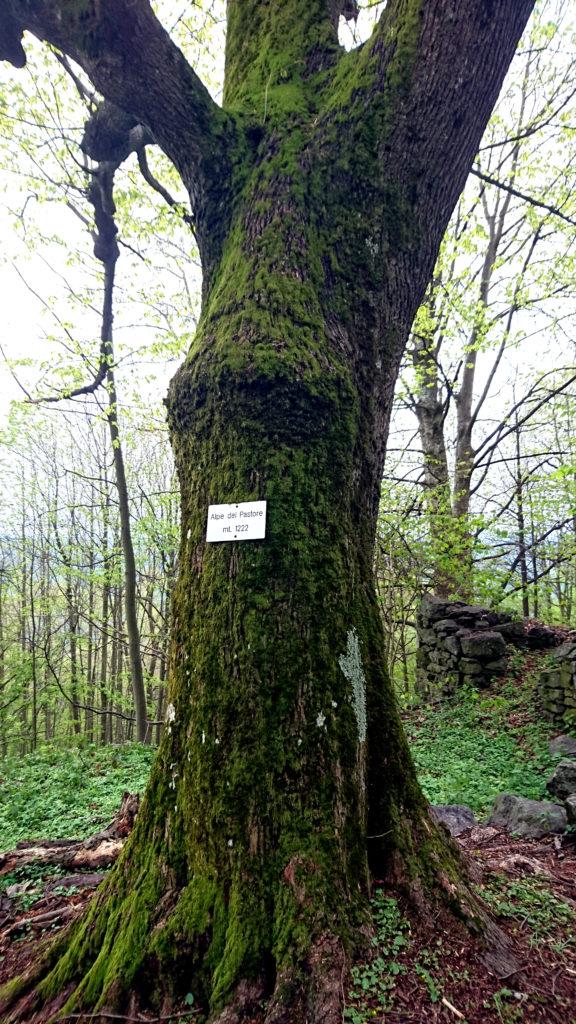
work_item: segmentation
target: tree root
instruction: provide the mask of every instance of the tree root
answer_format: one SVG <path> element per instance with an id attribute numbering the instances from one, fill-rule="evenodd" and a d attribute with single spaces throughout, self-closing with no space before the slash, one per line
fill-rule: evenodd
<path id="1" fill-rule="evenodd" d="M 174 889 L 158 868 L 159 853 L 142 845 L 148 851 L 135 882 L 122 860 L 92 904 L 86 920 L 61 937 L 37 968 L 4 989 L 0 997 L 1 1024 L 45 1024 L 67 1018 L 92 1024 L 111 1020 L 116 1013 L 121 1019 L 162 1020 L 185 1014 L 185 992 L 192 990 L 212 1024 L 341 1024 L 345 1003 L 345 985 L 352 950 L 365 944 L 367 923 L 356 906 L 353 935 L 334 931 L 324 902 L 318 916 L 306 915 L 315 906 L 306 893 L 306 881 L 318 882 L 317 865 L 310 860 L 302 860 L 297 871 L 290 865 L 282 874 L 277 897 L 268 906 L 286 914 L 279 922 L 295 927 L 294 963 L 285 952 L 279 966 L 273 961 L 273 947 L 254 943 L 252 960 L 246 959 L 234 978 L 230 970 L 231 988 L 213 983 L 214 976 L 224 962 L 225 944 L 219 946 L 221 961 L 208 961 L 221 897 L 216 881 L 196 875 L 185 888 Z M 388 882 L 427 924 L 438 912 L 448 923 L 460 920 L 463 940 L 467 932 L 483 942 L 486 966 L 497 977 L 510 977 L 519 967 L 509 938 L 493 923 L 485 906 L 468 885 L 465 859 L 449 839 L 430 826 L 426 834 L 432 844 L 427 855 L 428 875 L 406 870 L 400 859 L 389 863 Z M 235 904 L 233 892 L 228 898 L 227 929 L 234 928 L 240 945 L 250 936 L 251 895 L 243 890 L 244 902 Z M 351 924 L 352 905 L 332 919 Z M 309 926 L 308 943 L 302 941 L 302 921 Z"/>
<path id="2" fill-rule="evenodd" d="M 325 934 L 313 943 L 305 964 L 283 971 L 276 979 L 273 992 L 266 996 L 264 979 L 241 982 L 230 1004 L 216 1016 L 210 1019 L 210 1024 L 240 1024 L 248 1018 L 261 1024 L 303 1024 L 308 1021 L 324 1024 L 341 1024 L 344 1004 L 344 985 L 349 963 L 341 942 L 336 936 Z"/>

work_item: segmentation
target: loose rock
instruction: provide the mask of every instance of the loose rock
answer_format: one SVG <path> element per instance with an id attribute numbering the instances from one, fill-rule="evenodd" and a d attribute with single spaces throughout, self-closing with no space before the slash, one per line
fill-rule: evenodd
<path id="1" fill-rule="evenodd" d="M 562 800 L 564 800 L 576 792 L 576 761 L 567 759 L 560 761 L 551 777 L 547 780 L 546 785 L 548 792 Z"/>
<path id="2" fill-rule="evenodd" d="M 465 805 L 431 805 L 431 813 L 433 818 L 444 825 L 452 836 L 458 836 L 463 832 L 477 825 L 477 820 L 472 809 Z"/>
<path id="3" fill-rule="evenodd" d="M 576 739 L 568 735 L 562 734 L 555 737 L 549 742 L 548 748 L 551 755 L 561 755 L 566 758 L 576 758 Z"/>
<path id="4" fill-rule="evenodd" d="M 565 808 L 549 801 L 534 801 L 508 793 L 504 793 L 496 797 L 490 817 L 487 824 L 523 837 L 537 839 L 551 833 L 561 833 L 565 831 L 567 824 L 567 814 Z"/>
<path id="5" fill-rule="evenodd" d="M 564 801 L 564 806 L 566 810 L 567 814 L 568 824 L 573 826 L 576 825 L 576 794 L 573 794 Z"/>

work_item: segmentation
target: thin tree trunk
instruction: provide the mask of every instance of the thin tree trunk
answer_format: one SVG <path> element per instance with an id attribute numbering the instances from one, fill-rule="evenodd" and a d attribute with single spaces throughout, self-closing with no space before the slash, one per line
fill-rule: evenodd
<path id="1" fill-rule="evenodd" d="M 27 665 L 29 652 L 27 595 L 28 587 L 28 571 L 26 523 L 25 512 L 26 506 L 23 476 L 21 482 L 21 532 L 20 536 L 21 548 L 20 582 L 19 591 L 19 643 L 24 665 Z M 28 686 L 26 681 L 23 685 L 22 702 L 20 714 L 21 729 L 20 740 L 20 753 L 24 754 L 28 752 L 27 736 L 28 732 L 28 695 L 24 688 Z"/>
<path id="2" fill-rule="evenodd" d="M 437 354 L 440 346 L 438 342 L 418 335 L 413 340 L 411 356 L 417 379 L 414 409 L 417 418 L 420 440 L 422 444 L 425 497 L 429 518 L 433 566 L 432 589 L 437 596 L 446 597 L 457 594 L 460 588 L 456 565 L 460 568 L 453 520 L 451 490 L 444 427 L 447 410 L 442 399 L 438 374 Z"/>
<path id="3" fill-rule="evenodd" d="M 34 579 L 36 556 L 36 530 L 34 525 L 31 539 L 30 562 L 30 569 L 28 577 L 29 594 L 28 601 L 30 616 L 30 646 L 31 668 L 31 723 L 30 742 L 32 751 L 36 749 L 38 736 L 38 688 L 37 655 L 37 622 Z"/>
<path id="4" fill-rule="evenodd" d="M 526 531 L 524 509 L 524 494 L 520 434 L 518 419 L 516 415 L 515 444 L 516 466 L 516 514 L 518 538 L 518 553 L 521 583 L 522 605 L 522 612 L 525 618 L 530 616 L 529 599 L 528 570 L 526 548 Z"/>
<path id="5" fill-rule="evenodd" d="M 113 334 L 113 303 L 115 268 L 119 253 L 116 238 L 117 231 L 113 216 L 112 178 L 108 166 L 93 174 L 89 190 L 89 197 L 94 209 L 97 231 L 95 243 L 95 253 L 104 265 L 104 294 L 101 330 L 101 339 L 106 367 L 106 387 L 108 396 L 107 419 L 109 427 L 120 516 L 120 533 L 124 572 L 124 594 L 126 625 L 128 640 L 131 682 L 136 720 L 136 738 L 143 743 L 150 743 L 150 733 L 147 720 L 146 698 L 140 646 L 140 637 L 137 616 L 137 574 L 130 519 L 130 506 L 118 416 L 118 403 L 114 367 Z"/>
<path id="6" fill-rule="evenodd" d="M 95 704 L 94 626 L 95 606 L 95 567 L 96 563 L 95 548 L 95 488 L 92 482 L 91 489 L 91 496 L 89 516 L 89 541 L 88 564 L 89 579 L 88 584 L 87 629 L 87 647 L 86 662 L 87 708 L 85 712 L 85 731 L 88 742 L 92 743 L 94 739 L 94 714 L 92 710 Z"/>

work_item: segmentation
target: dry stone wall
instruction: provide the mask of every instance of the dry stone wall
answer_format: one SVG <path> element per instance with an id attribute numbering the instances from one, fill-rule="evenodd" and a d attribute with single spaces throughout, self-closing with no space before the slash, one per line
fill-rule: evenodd
<path id="1" fill-rule="evenodd" d="M 417 655 L 417 690 L 424 697 L 432 693 L 450 693 L 463 684 L 469 684 L 481 688 L 487 687 L 494 678 L 506 672 L 508 645 L 526 644 L 526 629 L 523 621 L 513 621 L 509 614 L 459 602 L 449 602 L 426 594 L 422 601 L 417 621 L 418 650 Z"/>
<path id="2" fill-rule="evenodd" d="M 538 684 L 538 691 L 544 716 L 549 720 L 560 726 L 572 724 L 576 721 L 576 643 L 571 641 L 563 644 L 551 653 L 552 663 L 550 667 L 541 672 Z"/>

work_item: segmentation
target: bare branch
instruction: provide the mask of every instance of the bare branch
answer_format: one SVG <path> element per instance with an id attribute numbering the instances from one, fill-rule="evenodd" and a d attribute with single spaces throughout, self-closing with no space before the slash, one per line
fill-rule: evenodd
<path id="1" fill-rule="evenodd" d="M 19 39 L 26 30 L 54 46 L 83 69 L 99 92 L 112 104 L 129 114 L 136 123 L 145 125 L 175 165 L 188 186 L 193 180 L 196 188 L 213 184 L 227 166 L 225 138 L 226 125 L 233 129 L 233 118 L 223 113 L 156 17 L 149 0 L 116 0 L 112 3 L 95 4 L 84 0 L 74 4 L 59 0 L 3 0 L 0 11 L 0 57 L 19 67 L 25 63 L 25 53 Z"/>
<path id="2" fill-rule="evenodd" d="M 516 188 L 480 171 L 476 168 L 472 168 L 470 173 L 486 183 L 496 187 L 523 201 L 528 203 L 533 206 L 544 210 L 553 215 L 558 217 L 572 226 L 576 226 L 576 221 L 565 214 L 557 207 L 548 204 L 516 189 Z"/>

